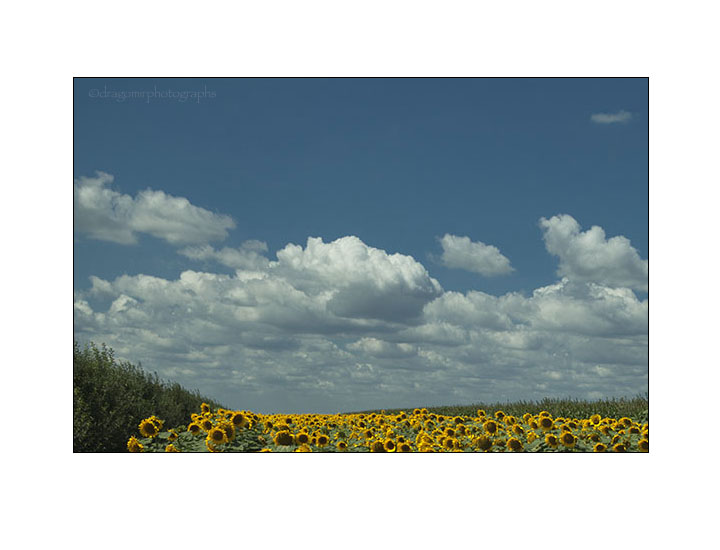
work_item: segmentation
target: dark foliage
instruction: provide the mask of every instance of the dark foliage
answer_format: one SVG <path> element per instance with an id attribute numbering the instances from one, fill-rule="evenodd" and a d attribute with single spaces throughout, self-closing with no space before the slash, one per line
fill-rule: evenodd
<path id="1" fill-rule="evenodd" d="M 127 452 L 126 444 L 130 436 L 137 433 L 139 422 L 153 414 L 164 421 L 166 426 L 186 425 L 192 412 L 198 412 L 203 401 L 209 404 L 215 409 L 222 406 L 214 401 L 187 390 L 176 383 L 166 383 L 160 380 L 156 373 L 150 374 L 127 362 L 119 363 L 114 358 L 114 352 L 103 344 L 100 350 L 93 342 L 81 349 L 75 340 L 74 345 L 73 399 L 73 452 Z"/>

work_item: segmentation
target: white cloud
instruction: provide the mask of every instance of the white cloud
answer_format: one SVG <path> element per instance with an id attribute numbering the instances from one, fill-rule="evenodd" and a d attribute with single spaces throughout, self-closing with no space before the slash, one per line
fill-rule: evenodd
<path id="1" fill-rule="evenodd" d="M 306 248 L 291 244 L 277 252 L 278 261 L 270 263 L 270 273 L 292 282 L 293 286 L 310 295 L 331 292 L 327 301 L 327 309 L 339 317 L 374 319 L 396 322 L 408 322 L 420 315 L 425 304 L 441 294 L 442 289 L 438 282 L 429 276 L 425 268 L 411 257 L 399 254 L 388 254 L 382 250 L 370 247 L 354 236 L 347 236 L 325 244 L 321 238 L 308 238 Z"/>
<path id="2" fill-rule="evenodd" d="M 594 336 L 628 336 L 648 334 L 648 299 L 640 301 L 630 289 L 605 287 L 594 283 L 573 283 L 564 278 L 560 283 L 537 289 L 530 300 L 532 310 L 528 319 L 532 327 L 539 330 L 559 331 L 564 333 Z"/>
<path id="3" fill-rule="evenodd" d="M 632 117 L 632 113 L 622 110 L 615 113 L 596 113 L 591 115 L 591 120 L 596 123 L 601 124 L 624 123 L 629 121 Z"/>
<path id="4" fill-rule="evenodd" d="M 549 219 L 541 218 L 540 225 L 544 232 L 543 237 L 547 251 L 561 259 L 557 275 L 566 276 L 572 281 L 593 282 L 607 286 L 626 287 L 643 291 L 648 291 L 648 260 L 642 260 L 627 238 L 618 236 L 606 239 L 604 230 L 597 225 L 582 233 L 578 223 L 571 215 L 556 215 Z"/>
<path id="5" fill-rule="evenodd" d="M 178 253 L 191 259 L 198 260 L 214 260 L 221 264 L 235 269 L 239 269 L 245 271 L 260 271 L 266 269 L 269 264 L 269 260 L 260 253 L 268 250 L 266 243 L 255 240 L 250 240 L 242 243 L 240 247 L 236 248 L 225 247 L 220 250 L 215 250 L 211 245 L 206 245 L 182 248 Z"/>
<path id="6" fill-rule="evenodd" d="M 346 346 L 348 349 L 360 352 L 373 357 L 390 358 L 398 358 L 409 357 L 417 355 L 417 347 L 413 345 L 405 343 L 398 344 L 384 341 L 376 338 L 366 337 Z"/>
<path id="7" fill-rule="evenodd" d="M 440 240 L 443 250 L 441 261 L 446 267 L 462 269 L 486 276 L 492 276 L 506 274 L 513 271 L 509 259 L 502 255 L 497 247 L 479 242 L 472 242 L 469 237 L 446 234 Z"/>
<path id="8" fill-rule="evenodd" d="M 162 191 L 143 190 L 134 198 L 109 189 L 114 180 L 112 175 L 98 171 L 95 177 L 81 177 L 74 182 L 74 227 L 77 232 L 86 234 L 90 238 L 129 245 L 137 243 L 137 233 L 146 233 L 175 245 L 204 243 L 227 238 L 227 229 L 235 228 L 235 224 L 230 216 L 215 214 L 205 209 L 193 205 L 185 198 L 168 195 Z"/>
<path id="9" fill-rule="evenodd" d="M 513 324 L 509 317 L 498 308 L 498 298 L 478 291 L 469 291 L 465 294 L 452 291 L 445 293 L 430 303 L 425 308 L 425 319 L 430 322 L 448 322 L 453 325 L 463 327 L 473 327 L 494 330 L 508 330 Z"/>
<path id="10" fill-rule="evenodd" d="M 93 276 L 90 290 L 75 292 L 75 335 L 81 340 L 108 343 L 121 360 L 140 361 L 152 370 L 232 406 L 263 412 L 334 412 L 399 406 L 404 407 L 567 396 L 587 397 L 633 395 L 647 386 L 647 300 L 640 301 L 629 288 L 567 278 L 525 296 L 515 292 L 496 297 L 479 291 L 444 292 L 416 259 L 370 247 L 354 236 L 327 243 L 311 237 L 305 247 L 289 245 L 277 252 L 277 259 L 250 271 L 238 268 L 234 275 L 186 270 L 175 280 L 144 275 L 124 276 L 108 281 Z M 232 262 L 230 253 L 199 247 L 195 256 Z M 266 250 L 258 243 L 241 245 L 237 252 Z"/>

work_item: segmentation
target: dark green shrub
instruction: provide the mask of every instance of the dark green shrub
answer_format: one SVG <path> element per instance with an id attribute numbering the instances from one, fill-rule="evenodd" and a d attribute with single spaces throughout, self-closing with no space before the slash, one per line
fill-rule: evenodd
<path id="1" fill-rule="evenodd" d="M 74 347 L 73 397 L 73 452 L 126 452 L 128 437 L 137 433 L 139 421 L 152 415 L 162 419 L 168 428 L 188 423 L 191 413 L 200 411 L 201 402 L 206 402 L 214 408 L 223 407 L 217 402 L 185 389 L 176 383 L 170 384 L 160 381 L 157 375 L 144 372 L 140 366 L 135 366 L 128 362 L 120 363 L 114 359 L 114 352 L 103 344 L 100 350 L 94 343 L 87 344 L 83 350 L 75 340 Z"/>

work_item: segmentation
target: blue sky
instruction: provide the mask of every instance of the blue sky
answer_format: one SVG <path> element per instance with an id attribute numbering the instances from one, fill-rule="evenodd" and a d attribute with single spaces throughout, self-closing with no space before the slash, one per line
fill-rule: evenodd
<path id="1" fill-rule="evenodd" d="M 647 392 L 648 88 L 647 79 L 76 79 L 74 105 L 75 238 L 74 245 L 75 338 L 107 343 L 121 357 L 234 407 L 264 412 L 324 412 L 555 397 L 612 397 Z"/>

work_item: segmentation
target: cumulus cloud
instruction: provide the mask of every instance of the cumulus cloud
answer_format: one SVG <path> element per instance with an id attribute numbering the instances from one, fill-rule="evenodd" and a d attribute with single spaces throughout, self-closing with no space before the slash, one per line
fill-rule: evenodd
<path id="1" fill-rule="evenodd" d="M 596 123 L 600 124 L 604 124 L 623 123 L 628 122 L 632 117 L 632 113 L 627 111 L 621 110 L 616 113 L 596 113 L 591 115 L 591 120 Z"/>
<path id="2" fill-rule="evenodd" d="M 648 333 L 648 299 L 640 301 L 629 288 L 611 288 L 592 283 L 572 283 L 566 278 L 559 283 L 535 290 L 530 301 L 531 309 L 528 319 L 532 327 L 537 329 L 592 336 L 612 337 L 642 335 Z"/>
<path id="3" fill-rule="evenodd" d="M 475 291 L 463 293 L 448 291 L 425 307 L 425 318 L 428 322 L 442 323 L 479 330 L 510 333 L 519 328 L 529 329 L 538 333 L 559 332 L 593 336 L 647 335 L 648 325 L 648 300 L 640 301 L 630 289 L 605 287 L 594 283 L 572 283 L 566 278 L 559 283 L 536 289 L 529 299 L 513 293 L 498 297 Z"/>
<path id="4" fill-rule="evenodd" d="M 417 347 L 411 344 L 403 343 L 397 344 L 370 337 L 365 337 L 347 346 L 348 349 L 361 352 L 362 354 L 369 355 L 373 357 L 392 358 L 398 358 L 409 357 L 417 355 Z"/>
<path id="5" fill-rule="evenodd" d="M 90 238 L 128 245 L 137 243 L 137 233 L 145 233 L 164 240 L 173 245 L 196 244 L 226 239 L 228 230 L 235 227 L 235 223 L 230 216 L 216 214 L 192 204 L 185 198 L 177 197 L 149 189 L 139 192 L 134 198 L 110 189 L 115 177 L 99 170 L 94 177 L 80 177 L 74 181 L 74 227 L 77 232 L 85 234 Z"/>
<path id="6" fill-rule="evenodd" d="M 501 254 L 497 247 L 479 242 L 472 242 L 469 237 L 445 234 L 440 240 L 443 250 L 440 262 L 447 267 L 467 270 L 486 276 L 492 276 L 506 274 L 513 271 L 508 258 Z"/>
<path id="7" fill-rule="evenodd" d="M 478 291 L 469 291 L 464 294 L 452 291 L 445 293 L 427 305 L 425 309 L 425 320 L 432 322 L 447 322 L 456 326 L 484 328 L 494 330 L 504 330 L 510 328 L 513 324 L 508 315 L 501 310 L 498 303 L 498 298 Z"/>
<path id="8" fill-rule="evenodd" d="M 201 246 L 182 252 L 187 258 L 215 260 L 237 269 L 233 275 L 187 270 L 174 280 L 146 275 L 122 275 L 111 281 L 92 276 L 89 290 L 75 292 L 75 332 L 77 339 L 108 343 L 121 360 L 140 361 L 160 374 L 232 406 L 262 412 L 330 412 L 566 396 L 593 398 L 635 394 L 647 387 L 647 344 L 648 300 L 639 300 L 629 287 L 569 277 L 525 295 L 513 292 L 498 297 L 478 291 L 445 292 L 414 257 L 378 250 L 351 236 L 326 243 L 311 237 L 304 246 L 290 244 L 277 252 L 277 260 L 258 263 L 249 252 L 260 254 L 268 249 L 259 242 L 248 242 L 230 252 Z"/>
<path id="9" fill-rule="evenodd" d="M 268 251 L 266 243 L 255 240 L 249 240 L 242 243 L 240 247 L 236 248 L 225 247 L 220 250 L 216 250 L 211 245 L 206 245 L 182 248 L 178 253 L 191 259 L 196 260 L 212 260 L 231 268 L 250 271 L 264 270 L 269 266 L 269 260 L 260 253 Z"/>
<path id="10" fill-rule="evenodd" d="M 593 282 L 609 286 L 626 287 L 647 292 L 648 288 L 648 260 L 642 260 L 627 238 L 618 236 L 607 239 L 604 230 L 597 225 L 582 233 L 579 223 L 571 216 L 564 214 L 547 219 L 542 217 L 539 223 L 544 233 L 543 237 L 547 251 L 560 259 L 558 275 L 565 276 L 574 281 Z"/>
<path id="11" fill-rule="evenodd" d="M 324 294 L 328 296 L 327 305 L 328 310 L 340 317 L 375 319 L 399 322 L 410 321 L 420 315 L 425 304 L 442 293 L 441 285 L 428 274 L 425 268 L 410 256 L 398 254 L 388 254 L 382 250 L 370 247 L 354 236 L 347 236 L 325 244 L 321 238 L 308 238 L 305 249 L 297 245 L 289 244 L 277 253 L 278 261 L 270 264 L 270 273 L 292 282 L 293 286 L 310 295 Z"/>

